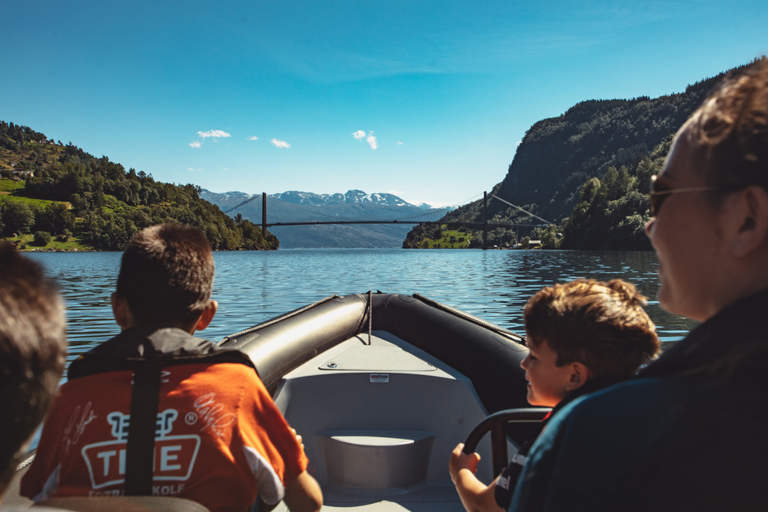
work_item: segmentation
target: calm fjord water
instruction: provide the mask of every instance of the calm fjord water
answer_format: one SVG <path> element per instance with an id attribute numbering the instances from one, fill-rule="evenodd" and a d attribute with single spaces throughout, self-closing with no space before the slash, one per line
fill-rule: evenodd
<path id="1" fill-rule="evenodd" d="M 264 252 L 220 252 L 215 254 L 216 276 L 213 296 L 219 303 L 219 311 L 210 327 L 200 335 L 216 341 L 225 336 L 333 294 L 343 295 L 378 290 L 389 293 L 420 294 L 459 309 L 516 332 L 523 333 L 522 310 L 527 298 L 544 286 L 581 277 L 590 277 L 601 280 L 620 278 L 633 282 L 649 300 L 648 313 L 655 322 L 662 341 L 670 343 L 683 337 L 696 323 L 662 311 L 655 299 L 658 284 L 656 256 L 651 252 L 611 252 L 459 250 L 344 249 L 308 249 Z M 70 349 L 70 359 L 119 332 L 111 314 L 110 294 L 114 290 L 121 253 L 31 253 L 59 283 L 66 300 Z"/>

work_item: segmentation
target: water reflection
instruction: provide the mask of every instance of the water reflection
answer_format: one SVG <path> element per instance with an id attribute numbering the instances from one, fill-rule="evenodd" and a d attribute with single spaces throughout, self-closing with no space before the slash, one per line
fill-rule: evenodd
<path id="1" fill-rule="evenodd" d="M 590 277 L 601 280 L 620 278 L 633 282 L 650 300 L 648 310 L 663 341 L 668 343 L 681 339 L 695 322 L 663 312 L 654 298 L 658 287 L 656 256 L 650 252 L 492 251 L 464 250 L 460 251 L 376 249 L 313 249 L 270 252 L 224 252 L 214 254 L 217 268 L 214 295 L 220 306 L 219 313 L 204 334 L 214 340 L 333 294 L 341 295 L 379 290 L 392 293 L 419 293 L 517 332 L 522 332 L 522 309 L 527 299 L 541 287 L 582 277 Z M 111 313 L 110 295 L 114 289 L 120 261 L 120 253 L 34 253 L 30 256 L 42 263 L 59 282 L 66 301 L 69 327 L 70 359 L 118 332 Z"/>

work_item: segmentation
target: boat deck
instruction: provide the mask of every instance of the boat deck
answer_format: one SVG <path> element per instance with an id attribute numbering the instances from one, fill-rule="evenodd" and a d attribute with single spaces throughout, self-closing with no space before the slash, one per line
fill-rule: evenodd
<path id="1" fill-rule="evenodd" d="M 318 355 L 285 376 L 275 394 L 275 401 L 289 422 L 303 438 L 306 452 L 311 462 L 310 471 L 323 488 L 326 509 L 431 511 L 432 510 L 464 510 L 448 473 L 448 460 L 451 452 L 487 414 L 469 379 L 430 355 L 387 332 L 374 330 L 369 343 L 368 334 L 358 335 Z M 478 449 L 483 459 L 477 475 L 486 482 L 491 481 L 490 442 L 485 438 Z M 516 449 L 510 444 L 508 448 L 512 454 Z"/>

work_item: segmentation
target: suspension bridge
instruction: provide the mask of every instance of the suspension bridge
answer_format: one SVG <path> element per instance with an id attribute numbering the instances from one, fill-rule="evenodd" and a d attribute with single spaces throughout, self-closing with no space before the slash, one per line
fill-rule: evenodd
<path id="1" fill-rule="evenodd" d="M 445 208 L 431 209 L 422 213 L 413 213 L 379 219 L 363 219 L 323 213 L 318 206 L 290 203 L 274 198 L 268 197 L 265 192 L 260 195 L 255 195 L 231 207 L 224 208 L 224 213 L 231 214 L 250 204 L 249 211 L 261 211 L 260 219 L 251 215 L 250 221 L 261 226 L 264 233 L 269 227 L 321 225 L 366 224 L 393 224 L 414 225 L 438 222 L 448 213 L 460 205 L 453 205 Z M 451 225 L 483 230 L 483 249 L 487 248 L 487 232 L 497 228 L 514 229 L 520 227 L 546 227 L 552 223 L 495 195 L 483 192 L 483 221 L 477 222 L 449 221 Z M 535 220 L 528 223 L 507 223 L 489 222 L 487 218 L 487 207 L 489 198 L 497 200 L 527 214 Z M 480 197 L 476 196 L 462 204 L 470 203 Z M 322 209 L 328 212 L 328 207 Z"/>

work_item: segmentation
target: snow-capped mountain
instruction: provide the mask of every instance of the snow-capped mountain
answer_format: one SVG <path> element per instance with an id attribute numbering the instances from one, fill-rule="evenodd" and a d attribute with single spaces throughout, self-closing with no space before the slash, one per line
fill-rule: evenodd
<path id="1" fill-rule="evenodd" d="M 291 191 L 269 195 L 269 197 L 281 200 L 288 203 L 296 204 L 322 206 L 333 205 L 347 204 L 370 203 L 385 206 L 415 206 L 392 194 L 384 193 L 380 193 L 368 194 L 360 190 L 350 190 L 344 194 L 339 193 L 331 194 L 316 194 L 311 192 Z M 224 196 L 247 199 L 250 196 L 241 192 L 227 192 Z M 207 194 L 211 191 L 205 191 Z"/>
<path id="2" fill-rule="evenodd" d="M 433 208 L 427 204 L 413 205 L 392 194 L 386 193 L 368 194 L 360 190 L 350 190 L 344 194 L 317 194 L 309 192 L 291 191 L 269 195 L 267 219 L 271 222 L 294 222 L 306 220 L 307 211 L 290 205 L 299 205 L 321 215 L 325 218 L 338 218 L 364 220 L 392 219 L 420 215 Z M 281 248 L 310 247 L 400 247 L 412 225 L 383 224 L 379 225 L 333 225 L 274 227 L 269 229 L 279 238 Z M 233 217 L 239 214 L 257 224 L 261 222 L 261 207 L 260 194 L 254 195 L 233 191 L 220 194 L 203 189 L 200 196 L 228 212 Z"/>

